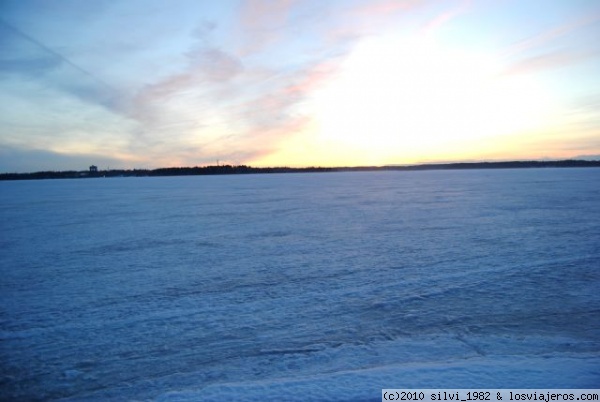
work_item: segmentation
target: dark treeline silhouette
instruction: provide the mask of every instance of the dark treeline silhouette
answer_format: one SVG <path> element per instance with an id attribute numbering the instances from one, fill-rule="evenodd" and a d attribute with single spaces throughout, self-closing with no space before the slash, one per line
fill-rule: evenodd
<path id="1" fill-rule="evenodd" d="M 171 176 L 218 175 L 239 174 L 280 173 L 325 172 L 356 171 L 398 171 L 484 169 L 536 168 L 600 167 L 600 161 L 574 160 L 562 160 L 558 161 L 520 161 L 498 162 L 476 162 L 406 165 L 347 167 L 324 168 L 320 167 L 295 168 L 285 167 L 267 167 L 259 168 L 242 165 L 235 166 L 225 165 L 198 167 L 180 167 L 160 168 L 151 170 L 145 169 L 124 170 L 120 169 L 89 171 L 45 171 L 30 173 L 0 173 L 0 180 L 21 180 L 54 179 L 90 178 L 107 177 L 148 177 Z"/>
<path id="2" fill-rule="evenodd" d="M 246 174 L 269 173 L 323 172 L 334 171 L 334 168 L 311 167 L 303 168 L 275 167 L 256 168 L 244 165 L 233 166 L 231 165 L 219 165 L 217 166 L 193 167 L 178 167 L 160 168 L 151 170 L 147 169 L 138 169 L 128 170 L 118 169 L 91 171 L 43 171 L 32 173 L 4 173 L 0 174 L 0 180 L 56 179 L 90 178 L 107 177 L 145 177 L 178 176 L 213 175 Z"/>
<path id="3" fill-rule="evenodd" d="M 233 166 L 231 165 L 219 165 L 218 166 L 192 167 L 162 168 L 149 171 L 147 176 L 171 176 L 194 175 L 212 175 L 235 174 L 273 173 L 315 172 L 323 172 L 336 170 L 332 168 L 311 167 L 303 168 L 275 167 L 256 168 L 244 165 Z"/>
<path id="4" fill-rule="evenodd" d="M 365 170 L 369 169 L 378 170 L 402 170 L 406 171 L 423 170 L 450 170 L 473 169 L 498 169 L 531 168 L 574 167 L 600 167 L 600 160 L 588 161 L 590 160 L 559 160 L 557 161 L 517 161 L 495 162 L 461 162 L 433 164 L 425 164 L 401 166 L 396 165 L 370 168 L 340 168 L 337 170 Z"/>

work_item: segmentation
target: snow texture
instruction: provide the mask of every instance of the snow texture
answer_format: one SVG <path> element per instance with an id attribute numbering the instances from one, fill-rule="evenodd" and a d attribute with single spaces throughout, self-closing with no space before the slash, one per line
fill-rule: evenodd
<path id="1" fill-rule="evenodd" d="M 0 391 L 2 400 L 156 400 L 160 401 L 285 400 L 381 401 L 381 388 L 598 388 L 600 377 L 600 169 L 513 169 L 457 171 L 380 172 L 28 181 L 0 182 Z"/>

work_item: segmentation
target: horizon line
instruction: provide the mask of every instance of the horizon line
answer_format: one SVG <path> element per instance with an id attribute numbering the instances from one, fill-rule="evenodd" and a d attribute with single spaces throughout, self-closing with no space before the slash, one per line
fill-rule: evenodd
<path id="1" fill-rule="evenodd" d="M 258 173 L 324 172 L 347 171 L 403 170 L 407 171 L 416 170 L 473 169 L 498 168 L 523 168 L 546 167 L 600 167 L 600 160 L 572 159 L 556 159 L 554 160 L 526 160 L 459 162 L 434 162 L 414 164 L 362 165 L 350 166 L 310 166 L 300 167 L 278 166 L 256 167 L 243 164 L 238 165 L 226 164 L 195 166 L 184 166 L 162 167 L 150 169 L 140 168 L 99 169 L 94 165 L 90 165 L 87 170 L 65 170 L 59 171 L 49 170 L 30 172 L 0 172 L 0 180 L 17 180 L 21 178 L 77 178 L 106 177 L 106 173 L 135 173 L 131 176 L 139 177 L 139 173 L 146 176 L 150 173 L 155 176 L 174 176 L 178 173 L 187 172 L 179 175 L 194 175 L 192 171 L 197 171 L 197 175 L 239 174 Z"/>

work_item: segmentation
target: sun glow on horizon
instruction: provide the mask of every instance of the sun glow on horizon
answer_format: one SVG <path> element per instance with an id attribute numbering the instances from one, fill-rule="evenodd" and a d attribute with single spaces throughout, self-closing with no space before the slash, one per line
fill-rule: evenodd
<path id="1" fill-rule="evenodd" d="M 552 99 L 537 82 L 528 77 L 503 74 L 501 62 L 490 55 L 440 47 L 432 38 L 371 37 L 362 41 L 342 64 L 340 73 L 312 94 L 309 108 L 313 121 L 310 136 L 303 132 L 302 139 L 288 140 L 276 154 L 270 156 L 267 163 L 307 164 L 338 165 L 376 165 L 420 162 L 427 159 L 456 160 L 476 157 L 488 148 L 488 156 L 501 150 L 516 149 L 515 138 L 522 134 L 538 129 L 551 121 Z"/>

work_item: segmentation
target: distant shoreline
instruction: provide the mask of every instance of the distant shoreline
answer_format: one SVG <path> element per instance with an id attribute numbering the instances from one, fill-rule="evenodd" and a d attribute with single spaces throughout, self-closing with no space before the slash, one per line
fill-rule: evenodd
<path id="1" fill-rule="evenodd" d="M 77 179 L 107 177 L 154 177 L 246 174 L 298 173 L 317 172 L 371 171 L 411 171 L 434 170 L 502 169 L 527 168 L 563 168 L 586 167 L 600 167 L 600 161 L 576 160 L 559 160 L 555 161 L 518 161 L 496 162 L 466 162 L 430 164 L 345 167 L 309 167 L 301 168 L 279 167 L 252 167 L 244 165 L 224 165 L 197 167 L 175 167 L 169 168 L 124 170 L 120 169 L 89 171 L 44 171 L 29 173 L 0 173 L 0 180 L 29 180 L 52 179 Z"/>

